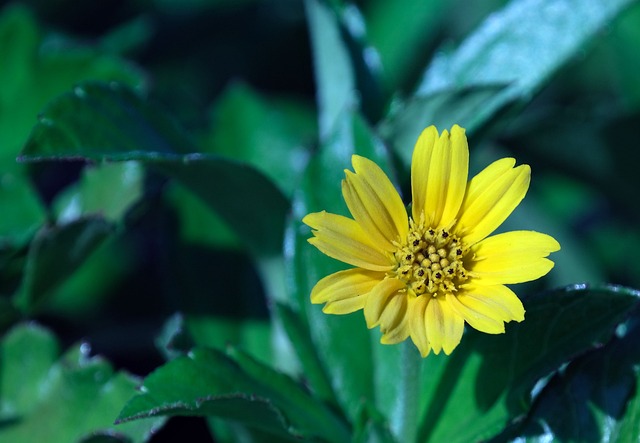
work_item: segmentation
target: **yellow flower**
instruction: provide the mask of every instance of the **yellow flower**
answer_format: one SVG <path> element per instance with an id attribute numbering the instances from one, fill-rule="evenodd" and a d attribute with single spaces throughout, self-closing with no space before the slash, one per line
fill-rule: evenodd
<path id="1" fill-rule="evenodd" d="M 424 129 L 414 148 L 411 169 L 412 203 L 410 217 L 394 185 L 374 162 L 356 155 L 352 157 L 353 172 L 345 169 L 346 177 L 342 182 L 342 193 L 353 219 L 323 211 L 307 215 L 302 221 L 314 230 L 309 242 L 325 254 L 355 267 L 322 278 L 312 290 L 311 301 L 317 304 L 324 303 L 323 312 L 331 314 L 346 314 L 363 309 L 368 328 L 379 326 L 382 333 L 381 344 L 399 343 L 410 337 L 424 358 L 429 352 L 450 354 L 461 340 L 465 322 L 477 330 L 491 334 L 504 333 L 504 322 L 523 320 L 525 311 L 519 298 L 505 285 L 534 280 L 548 273 L 554 265 L 546 256 L 560 249 L 558 242 L 548 235 L 532 231 L 512 231 L 488 237 L 510 214 L 525 196 L 530 183 L 530 169 L 528 165 L 515 166 L 515 159 L 505 158 L 494 162 L 468 181 L 468 146 L 464 130 L 455 124 L 449 134 L 446 130 L 440 135 L 434 126 Z"/>

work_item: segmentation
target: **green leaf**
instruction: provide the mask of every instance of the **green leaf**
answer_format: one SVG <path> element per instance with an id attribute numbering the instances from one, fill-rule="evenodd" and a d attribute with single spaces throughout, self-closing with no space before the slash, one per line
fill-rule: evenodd
<path id="1" fill-rule="evenodd" d="M 32 185 L 22 173 L 14 172 L 0 172 L 0 207 L 5 208 L 4 214 L 0 219 L 0 249 L 18 247 L 26 244 L 46 218 L 45 210 Z"/>
<path id="2" fill-rule="evenodd" d="M 385 139 L 390 140 L 394 149 L 406 166 L 410 165 L 414 146 L 422 130 L 431 125 L 435 125 L 439 131 L 451 128 L 455 123 L 467 129 L 472 129 L 478 126 L 487 116 L 486 103 L 504 89 L 505 85 L 490 85 L 440 91 L 425 95 L 417 95 L 404 102 L 395 105 L 386 120 L 382 122 L 379 129 L 381 134 Z"/>
<path id="3" fill-rule="evenodd" d="M 156 418 L 122 426 L 114 426 L 113 422 L 121 405 L 134 393 L 138 380 L 122 372 L 114 372 L 109 363 L 98 357 L 89 357 L 89 346 L 85 344 L 73 347 L 57 363 L 58 345 L 56 340 L 47 330 L 33 324 L 16 326 L 4 337 L 0 347 L 0 386 L 3 395 L 0 401 L 0 416 L 4 422 L 0 430 L 0 440 L 18 443 L 40 441 L 63 443 L 94 438 L 98 435 L 118 437 L 118 441 L 142 442 L 149 438 L 155 429 L 162 425 L 163 419 Z"/>
<path id="4" fill-rule="evenodd" d="M 568 366 L 552 377 L 537 397 L 536 402 L 525 422 L 515 434 L 526 436 L 526 441 L 594 441 L 637 441 L 640 436 L 640 429 L 638 425 L 638 386 L 640 355 L 637 344 L 640 337 L 640 326 L 637 310 L 634 317 L 618 328 L 616 337 L 604 347 L 590 352 L 570 362 Z"/>
<path id="5" fill-rule="evenodd" d="M 121 85 L 85 84 L 53 101 L 42 113 L 39 122 L 34 128 L 21 156 L 22 161 L 56 160 L 74 158 L 82 158 L 100 161 L 115 161 L 138 160 L 177 180 L 215 210 L 257 256 L 276 254 L 281 249 L 284 221 L 289 205 L 282 193 L 262 174 L 248 165 L 215 155 L 196 153 L 188 137 L 168 116 L 131 90 Z"/>
<path id="6" fill-rule="evenodd" d="M 251 164 L 276 183 L 285 195 L 291 196 L 297 185 L 304 166 L 308 160 L 309 152 L 305 146 L 310 145 L 316 133 L 315 117 L 309 108 L 298 102 L 291 100 L 275 99 L 263 97 L 243 83 L 233 83 L 216 102 L 211 114 L 211 122 L 209 130 L 202 141 L 203 148 L 206 152 L 218 154 Z"/>
<path id="7" fill-rule="evenodd" d="M 466 331 L 461 344 L 450 357 L 427 358 L 422 372 L 426 382 L 423 389 L 421 413 L 423 419 L 419 432 L 419 441 L 441 441 L 460 442 L 484 440 L 497 434 L 507 425 L 522 418 L 527 412 L 535 395 L 534 386 L 577 355 L 607 342 L 611 337 L 615 328 L 638 304 L 638 292 L 621 287 L 607 286 L 590 288 L 584 284 L 527 298 L 524 302 L 527 317 L 523 323 L 508 325 L 506 335 L 486 335 L 473 330 Z"/>
<path id="8" fill-rule="evenodd" d="M 50 227 L 43 227 L 37 234 L 30 246 L 21 287 L 14 299 L 17 306 L 24 312 L 30 313 L 37 311 L 55 288 L 71 275 L 112 232 L 112 226 L 103 219 L 98 217 L 79 219 L 71 223 Z"/>
<path id="9" fill-rule="evenodd" d="M 352 440 L 353 443 L 395 443 L 396 441 L 388 428 L 388 424 L 385 416 L 381 414 L 369 403 L 363 403 L 354 427 L 354 434 Z"/>
<path id="10" fill-rule="evenodd" d="M 118 422 L 159 415 L 212 415 L 235 420 L 286 439 L 315 437 L 337 442 L 349 440 L 349 431 L 345 423 L 325 406 L 312 397 L 299 385 L 287 376 L 277 372 L 233 348 L 229 348 L 229 355 L 211 349 L 195 349 L 187 356 L 178 358 L 162 366 L 145 379 L 143 393 L 131 399 L 124 408 L 118 418 Z"/>
<path id="11" fill-rule="evenodd" d="M 322 314 L 321 307 L 311 305 L 309 296 L 314 285 L 322 278 L 345 267 L 345 265 L 322 254 L 305 240 L 311 236 L 310 229 L 301 225 L 300 220 L 308 213 L 324 210 L 335 213 L 346 215 L 347 211 L 340 190 L 340 183 L 344 176 L 344 168 L 351 168 L 351 155 L 357 153 L 375 161 L 392 176 L 388 158 L 384 147 L 359 115 L 347 112 L 339 118 L 336 130 L 321 146 L 320 152 L 311 161 L 305 173 L 300 193 L 296 195 L 293 205 L 294 211 L 285 242 L 285 257 L 289 274 L 287 281 L 290 285 L 288 292 L 292 297 L 291 301 L 304 320 L 318 354 L 323 361 L 340 404 L 351 419 L 355 418 L 363 398 L 374 399 L 373 364 L 371 351 L 372 341 L 380 339 L 377 334 L 367 330 L 362 312 L 344 316 L 337 316 Z"/>
<path id="12" fill-rule="evenodd" d="M 92 214 L 99 214 L 111 221 L 116 222 L 121 220 L 129 209 L 142 195 L 144 174 L 140 164 L 134 161 L 119 163 L 105 163 L 98 166 L 85 168 L 79 181 L 59 195 L 54 202 L 54 209 L 60 221 L 72 221 L 83 215 Z"/>
<path id="13" fill-rule="evenodd" d="M 422 129 L 435 123 L 439 130 L 450 128 L 453 123 L 458 123 L 471 133 L 483 125 L 499 111 L 512 102 L 525 103 L 550 80 L 551 76 L 580 52 L 588 41 L 595 36 L 626 7 L 634 0 L 614 0 L 601 5 L 575 0 L 512 0 L 505 8 L 492 14 L 453 51 L 441 51 L 429 66 L 416 93 L 407 103 L 396 106 L 385 129 L 393 145 L 405 163 L 409 163 L 411 150 Z"/>
<path id="14" fill-rule="evenodd" d="M 395 90 L 398 86 L 402 86 L 412 79 L 416 65 L 426 63 L 428 54 L 425 49 L 433 44 L 433 40 L 442 28 L 445 9 L 450 3 L 443 0 L 434 0 L 427 2 L 419 0 L 396 0 L 391 2 L 383 0 L 373 0 L 363 5 L 363 12 L 366 19 L 369 37 L 372 44 L 378 51 L 384 68 L 383 73 L 388 89 Z"/>
<path id="15" fill-rule="evenodd" d="M 176 313 L 166 321 L 160 334 L 155 340 L 156 346 L 167 360 L 171 360 L 187 353 L 193 346 L 193 339 L 188 332 L 184 324 L 184 319 L 182 314 Z"/>
<path id="16" fill-rule="evenodd" d="M 11 420 L 16 420 L 30 411 L 43 388 L 42 384 L 59 353 L 58 342 L 46 329 L 34 324 L 30 324 L 13 328 L 3 339 L 0 345 L 1 355 L 0 364 L 2 368 L 0 375 L 0 386 L 2 394 L 0 398 L 0 416 L 2 421 Z"/>
<path id="17" fill-rule="evenodd" d="M 434 60 L 427 70 L 418 91 L 418 95 L 427 95 L 444 90 L 486 85 L 505 84 L 510 85 L 485 102 L 484 116 L 485 120 L 507 103 L 514 100 L 527 100 L 544 85 L 555 72 L 582 50 L 585 44 L 599 32 L 626 7 L 632 4 L 634 0 L 616 0 L 597 4 L 575 0 L 513 0 L 502 10 L 492 14 L 453 52 L 443 53 Z"/>
<path id="18" fill-rule="evenodd" d="M 326 402 L 333 404 L 337 403 L 333 389 L 326 369 L 313 343 L 310 333 L 299 314 L 295 312 L 292 308 L 281 303 L 276 303 L 275 308 L 275 313 L 281 320 L 287 336 L 291 342 L 296 354 L 302 365 L 302 373 L 316 396 Z"/>
<path id="19" fill-rule="evenodd" d="M 225 221 L 215 212 L 211 211 L 210 207 L 200 198 L 179 183 L 173 182 L 167 185 L 164 192 L 170 206 L 175 210 L 180 222 L 177 228 L 182 241 L 186 243 L 204 245 L 221 249 L 239 249 L 242 245 L 238 237 Z"/>
<path id="20" fill-rule="evenodd" d="M 319 115 L 319 133 L 321 141 L 325 141 L 332 133 L 336 132 L 339 120 L 349 110 L 354 108 L 356 103 L 355 93 L 356 89 L 354 68 L 351 61 L 349 52 L 342 38 L 339 24 L 336 15 L 326 3 L 319 0 L 306 0 L 305 3 L 313 55 Z"/>
<path id="21" fill-rule="evenodd" d="M 2 247 L 19 247 L 32 236 L 36 228 L 45 221 L 45 210 L 29 181 L 24 167 L 16 163 L 16 157 L 27 138 L 34 122 L 34 118 L 46 103 L 58 94 L 70 88 L 77 82 L 90 79 L 110 81 L 117 80 L 135 86 L 142 85 L 142 77 L 138 71 L 121 59 L 99 52 L 93 48 L 76 45 L 68 47 L 43 44 L 46 40 L 29 10 L 20 4 L 15 3 L 0 9 L 0 58 L 2 65 L 0 72 L 0 206 L 5 208 L 0 225 L 0 242 Z"/>

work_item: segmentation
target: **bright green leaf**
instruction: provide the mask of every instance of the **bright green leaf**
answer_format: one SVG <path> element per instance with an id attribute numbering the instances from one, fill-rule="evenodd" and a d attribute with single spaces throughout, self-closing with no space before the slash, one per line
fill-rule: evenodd
<path id="1" fill-rule="evenodd" d="M 0 429 L 0 440 L 15 443 L 30 443 L 36 441 L 45 441 L 55 443 L 65 443 L 93 438 L 98 435 L 119 437 L 116 441 L 145 442 L 157 428 L 162 425 L 163 419 L 156 418 L 119 426 L 113 426 L 118 411 L 127 399 L 134 394 L 138 381 L 130 375 L 120 372 L 115 373 L 109 363 L 99 357 L 89 357 L 89 346 L 85 344 L 74 347 L 56 362 L 58 351 L 57 341 L 47 330 L 33 324 L 16 326 L 5 336 L 0 346 L 2 358 L 0 362 L 0 385 L 2 389 L 1 414 L 5 422 Z"/>
<path id="2" fill-rule="evenodd" d="M 211 126 L 202 141 L 204 152 L 215 153 L 251 164 L 276 183 L 285 195 L 291 196 L 299 181 L 299 177 L 308 159 L 309 154 L 306 146 L 310 145 L 314 138 L 316 130 L 315 117 L 309 108 L 298 102 L 263 97 L 247 85 L 240 83 L 235 83 L 228 87 L 215 104 L 211 114 Z"/>
<path id="3" fill-rule="evenodd" d="M 139 163 L 138 162 L 105 163 L 97 167 L 88 167 L 84 169 L 80 180 L 57 197 L 54 203 L 54 208 L 58 216 L 58 220 L 66 222 L 74 220 L 83 215 L 94 214 L 99 214 L 111 221 L 116 222 L 121 220 L 131 206 L 141 197 L 143 190 L 144 171 Z"/>

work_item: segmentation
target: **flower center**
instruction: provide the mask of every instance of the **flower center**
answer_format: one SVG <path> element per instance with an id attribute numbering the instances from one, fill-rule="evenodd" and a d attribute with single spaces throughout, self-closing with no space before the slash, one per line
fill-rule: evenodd
<path id="1" fill-rule="evenodd" d="M 429 294 L 435 297 L 440 294 L 453 293 L 468 277 L 463 264 L 463 259 L 468 251 L 460 240 L 445 228 L 425 228 L 422 223 L 417 224 L 410 218 L 410 229 L 405 243 L 398 244 L 394 256 L 397 264 L 394 270 L 395 276 L 405 283 L 418 296 L 425 294 Z"/>

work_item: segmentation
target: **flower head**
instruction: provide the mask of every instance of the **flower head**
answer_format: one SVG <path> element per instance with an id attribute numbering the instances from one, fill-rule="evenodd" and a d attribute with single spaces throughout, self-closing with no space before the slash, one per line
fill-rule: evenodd
<path id="1" fill-rule="evenodd" d="M 382 333 L 381 343 L 398 343 L 410 337 L 424 358 L 429 352 L 450 354 L 461 340 L 465 322 L 477 330 L 491 334 L 504 333 L 504 322 L 524 320 L 525 311 L 519 298 L 505 285 L 534 280 L 548 274 L 554 263 L 545 257 L 561 248 L 551 236 L 532 231 L 515 231 L 489 236 L 511 213 L 525 196 L 530 182 L 530 169 L 528 165 L 515 166 L 515 159 L 505 158 L 494 162 L 468 181 L 468 147 L 464 129 L 456 125 L 440 134 L 433 125 L 422 132 L 414 149 L 411 168 L 412 206 L 409 215 L 396 189 L 380 167 L 368 159 L 354 155 L 352 161 L 354 172 L 347 170 L 342 185 L 343 196 L 353 218 L 322 212 L 308 214 L 302 221 L 314 230 L 309 242 L 325 254 L 355 267 L 332 274 L 320 280 L 311 291 L 311 302 L 324 303 L 323 312 L 331 314 L 345 314 L 363 309 L 368 328 L 379 326 Z"/>

